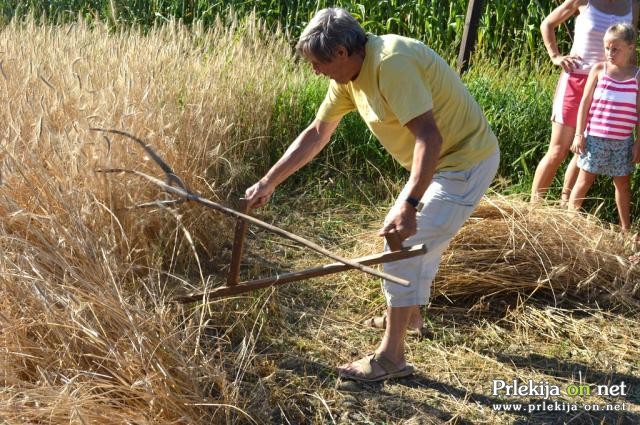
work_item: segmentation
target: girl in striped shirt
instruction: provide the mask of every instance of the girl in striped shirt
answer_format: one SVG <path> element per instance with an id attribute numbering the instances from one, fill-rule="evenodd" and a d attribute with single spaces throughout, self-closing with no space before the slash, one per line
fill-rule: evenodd
<path id="1" fill-rule="evenodd" d="M 634 142 L 633 129 L 638 134 L 638 120 L 640 108 L 639 83 L 639 70 L 634 61 L 636 41 L 635 29 L 630 24 L 615 24 L 608 28 L 604 36 L 604 45 L 607 61 L 596 64 L 590 71 L 578 112 L 575 135 L 571 151 L 580 155 L 578 162 L 579 175 L 569 200 L 569 208 L 575 210 L 580 208 L 587 192 L 593 183 L 597 175 L 611 176 L 615 187 L 615 196 L 622 230 L 627 231 L 630 227 L 630 180 L 636 164 L 640 159 L 640 144 Z"/>

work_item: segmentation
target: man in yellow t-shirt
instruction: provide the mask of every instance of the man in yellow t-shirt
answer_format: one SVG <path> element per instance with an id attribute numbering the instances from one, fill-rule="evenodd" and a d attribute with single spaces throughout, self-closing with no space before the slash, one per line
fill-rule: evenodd
<path id="1" fill-rule="evenodd" d="M 408 288 L 385 281 L 383 287 L 387 301 L 386 315 L 366 321 L 367 325 L 385 329 L 384 337 L 374 354 L 339 367 L 339 376 L 360 381 L 377 381 L 410 375 L 414 370 L 404 357 L 404 341 L 408 330 L 413 334 L 423 327 L 419 306 L 428 304 L 431 284 L 437 271 L 443 251 L 471 214 L 492 182 L 498 167 L 499 153 L 497 141 L 479 107 L 454 71 L 436 53 L 419 41 L 394 35 L 377 36 L 366 34 L 356 20 L 342 8 L 329 8 L 318 11 L 301 35 L 296 47 L 299 54 L 310 62 L 315 72 L 331 78 L 328 92 L 314 120 L 296 139 L 266 175 L 246 191 L 249 207 L 263 206 L 279 184 L 312 159 L 327 145 L 341 118 L 350 111 L 357 111 L 384 147 L 411 175 L 386 218 L 379 236 L 397 236 L 408 245 L 425 243 L 429 252 L 422 256 L 385 264 L 384 271 L 412 282 Z"/>

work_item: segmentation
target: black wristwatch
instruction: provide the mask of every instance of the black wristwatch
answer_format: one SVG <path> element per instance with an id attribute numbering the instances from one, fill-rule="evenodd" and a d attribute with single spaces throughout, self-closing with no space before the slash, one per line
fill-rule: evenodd
<path id="1" fill-rule="evenodd" d="M 408 197 L 404 200 L 408 203 L 417 211 L 419 211 L 422 207 L 421 201 L 413 197 Z"/>

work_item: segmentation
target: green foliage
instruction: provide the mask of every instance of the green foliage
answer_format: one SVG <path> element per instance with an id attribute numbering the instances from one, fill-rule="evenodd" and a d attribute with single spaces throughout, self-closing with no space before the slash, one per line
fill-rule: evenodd
<path id="1" fill-rule="evenodd" d="M 279 26 L 289 33 L 291 40 L 295 40 L 314 13 L 319 9 L 331 6 L 344 7 L 356 17 L 367 31 L 380 34 L 395 33 L 421 39 L 451 61 L 456 57 L 462 35 L 468 0 L 441 1 L 433 0 L 339 0 L 332 2 L 325 0 L 314 1 L 304 0 L 258 0 L 254 1 L 238 0 L 211 1 L 201 0 L 92 0 L 84 1 L 76 0 L 34 1 L 5 0 L 0 5 L 0 19 L 6 22 L 14 17 L 23 17 L 30 14 L 56 22 L 74 21 L 80 15 L 89 20 L 100 19 L 114 26 L 135 24 L 146 28 L 176 18 L 188 24 L 200 19 L 205 25 L 213 23 L 218 15 L 227 16 L 230 9 L 242 16 L 254 12 L 271 27 Z M 502 60 L 534 62 L 547 60 L 545 51 L 538 28 L 541 21 L 560 1 L 526 0 L 522 2 L 504 0 L 484 1 L 478 37 L 478 48 L 492 57 Z M 559 32 L 559 41 L 567 47 L 568 38 L 562 27 Z"/>
<path id="2" fill-rule="evenodd" d="M 550 117 L 553 90 L 556 78 L 555 74 L 531 74 L 514 68 L 502 67 L 498 69 L 488 64 L 479 64 L 471 69 L 465 76 L 464 80 L 471 93 L 481 106 L 499 140 L 502 156 L 499 174 L 510 181 L 509 191 L 520 192 L 529 190 L 537 164 L 546 151 L 551 130 Z"/>

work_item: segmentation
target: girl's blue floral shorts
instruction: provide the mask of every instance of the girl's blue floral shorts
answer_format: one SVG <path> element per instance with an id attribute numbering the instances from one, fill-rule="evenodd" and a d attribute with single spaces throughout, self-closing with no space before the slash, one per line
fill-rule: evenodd
<path id="1" fill-rule="evenodd" d="M 625 140 L 619 140 L 609 139 L 587 135 L 586 140 L 586 148 L 584 153 L 580 155 L 577 165 L 581 169 L 594 174 L 610 176 L 624 176 L 632 174 L 635 169 L 635 164 L 631 163 L 632 159 L 633 138 L 629 138 Z"/>

